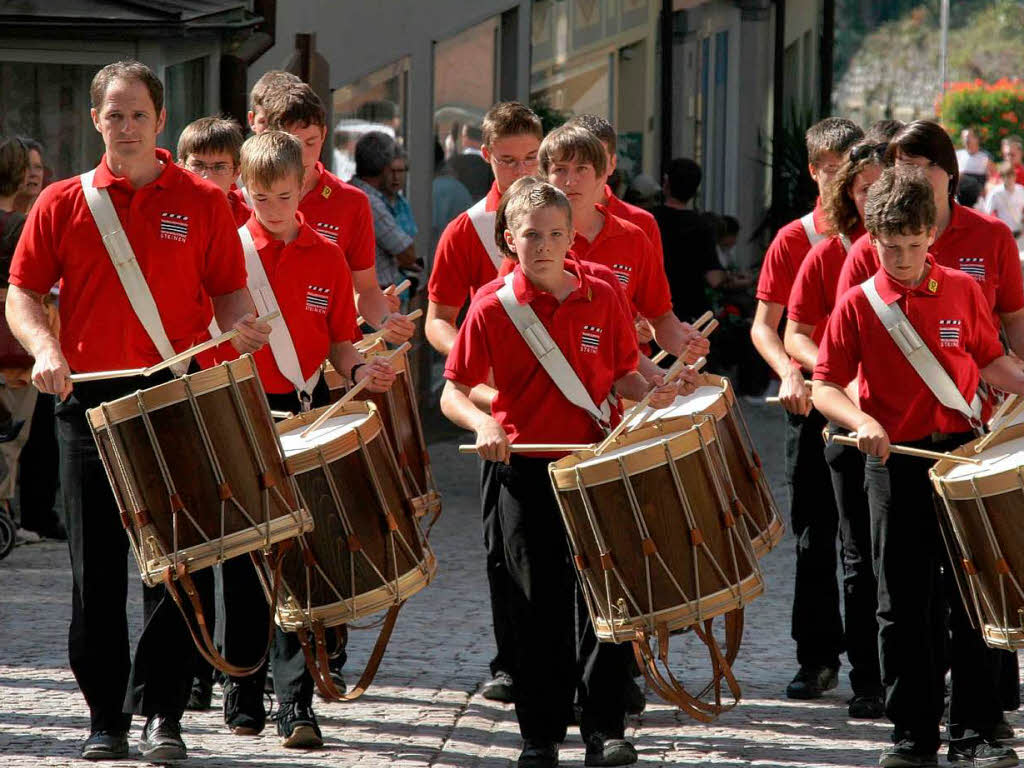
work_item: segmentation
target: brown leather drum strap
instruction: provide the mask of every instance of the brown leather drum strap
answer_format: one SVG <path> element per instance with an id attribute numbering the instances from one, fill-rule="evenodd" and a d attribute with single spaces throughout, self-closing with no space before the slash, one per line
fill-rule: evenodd
<path id="1" fill-rule="evenodd" d="M 184 563 L 179 563 L 176 567 L 176 572 L 169 567 L 164 570 L 163 579 L 166 589 L 178 607 L 198 651 L 205 661 L 223 673 L 235 677 L 242 677 L 254 674 L 264 663 L 268 654 L 274 631 L 274 617 L 277 607 L 281 584 L 281 566 L 283 558 L 283 550 L 287 549 L 291 542 L 284 542 L 274 547 L 274 551 L 267 557 L 273 572 L 273 585 L 269 609 L 268 632 L 266 645 L 260 659 L 250 667 L 237 666 L 227 661 L 217 649 L 209 630 L 202 604 L 192 579 Z M 190 601 L 198 631 L 193 624 L 177 586 L 176 581 L 180 583 Z M 255 553 L 252 554 L 254 566 L 259 568 Z"/>
<path id="2" fill-rule="evenodd" d="M 312 627 L 312 640 L 307 629 L 298 629 L 298 636 L 306 661 L 307 667 L 319 692 L 325 699 L 333 701 L 353 701 L 359 698 L 370 686 L 379 668 L 395 625 L 399 611 L 404 604 L 404 600 L 390 607 L 383 622 L 374 647 L 366 666 L 355 687 L 347 693 L 342 693 L 331 679 L 326 639 L 322 624 L 314 623 Z"/>

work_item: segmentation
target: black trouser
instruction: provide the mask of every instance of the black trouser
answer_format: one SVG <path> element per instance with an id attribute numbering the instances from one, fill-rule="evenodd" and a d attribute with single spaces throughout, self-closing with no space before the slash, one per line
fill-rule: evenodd
<path id="1" fill-rule="evenodd" d="M 576 626 L 578 582 L 571 561 L 566 534 L 547 473 L 548 460 L 513 456 L 509 465 L 485 461 L 482 474 L 485 498 L 497 506 L 493 512 L 499 519 L 502 541 L 503 565 L 508 575 L 502 596 L 514 632 L 516 714 L 523 739 L 560 743 L 565 738 L 568 717 L 579 685 L 582 710 L 580 729 L 584 737 L 597 731 L 611 738 L 621 738 L 624 732 L 624 684 L 628 674 L 629 647 L 597 642 L 589 618 Z M 498 485 L 497 493 L 485 493 L 490 484 Z"/>
<path id="2" fill-rule="evenodd" d="M 44 534 L 53 532 L 57 519 L 55 508 L 59 467 L 59 454 L 54 413 L 56 397 L 40 393 L 37 398 L 28 439 L 22 450 L 18 466 L 19 475 L 17 488 L 22 527 Z"/>
<path id="3" fill-rule="evenodd" d="M 192 668 L 191 638 L 178 608 L 162 586 L 144 589 L 145 624 L 136 649 L 134 663 L 130 660 L 126 611 L 128 540 L 119 520 L 118 509 L 85 416 L 86 409 L 140 389 L 149 388 L 171 377 L 167 373 L 149 378 L 135 378 L 76 384 L 69 398 L 56 406 L 62 492 L 73 578 L 72 618 L 69 633 L 69 653 L 72 670 L 90 708 L 91 729 L 127 730 L 133 713 L 146 715 L 163 714 L 179 718 L 189 697 Z"/>
<path id="4" fill-rule="evenodd" d="M 497 495 L 501 487 L 492 473 L 487 473 L 487 464 L 481 461 L 481 500 L 484 546 L 486 554 L 486 572 L 489 589 L 493 629 L 497 652 L 489 664 L 492 676 L 500 672 L 505 672 L 515 677 L 514 656 L 515 639 L 507 601 L 503 598 L 509 589 L 509 575 L 504 563 L 504 549 L 500 518 L 497 512 Z"/>
<path id="5" fill-rule="evenodd" d="M 825 447 L 825 458 L 830 470 L 839 520 L 839 535 L 843 574 L 845 633 L 845 645 L 850 667 L 850 682 L 855 695 L 877 695 L 882 689 L 878 654 L 877 585 L 872 562 L 870 514 L 864 476 L 864 455 L 855 447 L 831 443 Z M 829 424 L 830 432 L 846 431 Z"/>
<path id="6" fill-rule="evenodd" d="M 838 516 L 829 468 L 824 457 L 822 431 L 826 423 L 824 417 L 813 409 L 807 418 L 787 413 L 786 459 L 792 529 L 796 539 L 796 562 L 792 616 L 792 636 L 797 645 L 797 661 L 802 666 L 825 666 L 839 668 L 839 654 L 843 651 L 843 623 L 840 615 L 836 547 Z"/>
<path id="7" fill-rule="evenodd" d="M 938 749 L 947 655 L 952 673 L 949 731 L 953 739 L 988 733 L 1002 716 L 996 685 L 998 656 L 985 646 L 978 631 L 972 627 L 953 579 L 953 572 L 942 538 L 928 474 L 929 461 L 892 453 L 884 466 L 877 457 L 867 457 L 865 475 L 871 515 L 873 557 L 878 583 L 879 652 L 886 697 L 886 713 L 896 727 L 897 738 L 912 737 L 922 749 Z M 966 441 L 968 437 L 920 445 L 933 450 L 949 450 Z"/>

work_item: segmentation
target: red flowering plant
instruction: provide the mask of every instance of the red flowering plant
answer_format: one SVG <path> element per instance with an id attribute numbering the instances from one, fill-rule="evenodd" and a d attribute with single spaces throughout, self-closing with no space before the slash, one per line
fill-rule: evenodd
<path id="1" fill-rule="evenodd" d="M 946 92 L 937 98 L 935 108 L 943 124 L 959 146 L 959 133 L 965 128 L 972 127 L 977 130 L 982 146 L 994 157 L 1000 157 L 1000 141 L 1008 135 L 1024 136 L 1024 80 L 1003 78 L 993 83 L 987 83 L 981 80 L 947 83 Z"/>

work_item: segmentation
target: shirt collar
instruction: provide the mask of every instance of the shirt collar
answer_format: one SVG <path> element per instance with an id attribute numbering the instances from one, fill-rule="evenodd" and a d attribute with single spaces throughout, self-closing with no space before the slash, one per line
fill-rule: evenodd
<path id="1" fill-rule="evenodd" d="M 531 303 L 540 296 L 551 295 L 538 289 L 527 278 L 520 264 L 516 263 L 513 272 L 513 290 L 516 300 L 521 304 Z M 584 299 L 588 301 L 592 300 L 592 288 L 590 280 L 574 260 L 567 257 L 563 268 L 578 279 L 579 286 L 569 294 L 565 301 Z"/>
<path id="2" fill-rule="evenodd" d="M 820 196 L 816 200 L 812 214 L 812 218 L 815 230 L 819 234 L 824 234 L 829 231 L 829 224 L 823 209 Z"/>
<path id="3" fill-rule="evenodd" d="M 245 225 L 252 236 L 257 251 L 261 251 L 269 245 L 274 244 L 283 247 L 287 245 L 270 233 L 259 221 L 253 211 Z M 299 226 L 296 238 L 288 245 L 300 247 L 308 247 L 314 244 L 316 240 L 315 232 L 306 225 L 305 217 L 301 212 L 297 212 L 297 219 Z"/>
<path id="4" fill-rule="evenodd" d="M 162 171 L 156 179 L 145 186 L 153 185 L 159 188 L 167 188 L 175 179 L 175 173 L 182 171 L 174 162 L 170 152 L 158 146 L 155 151 L 157 159 L 163 163 Z M 115 176 L 107 163 L 107 155 L 104 154 L 95 172 L 92 185 L 96 188 L 105 188 L 116 184 L 120 186 L 131 186 L 125 177 Z"/>
<path id="5" fill-rule="evenodd" d="M 314 172 L 317 177 L 317 182 L 304 197 L 302 202 L 309 198 L 320 195 L 329 196 L 330 192 L 324 195 L 324 190 L 328 187 L 324 178 L 326 171 L 322 162 L 318 160 L 314 167 Z"/>
<path id="6" fill-rule="evenodd" d="M 943 270 L 937 266 L 933 257 L 930 253 L 926 256 L 929 269 L 923 280 L 915 288 L 909 288 L 894 280 L 881 266 L 873 277 L 876 288 L 883 301 L 887 304 L 892 304 L 904 296 L 911 295 L 926 297 L 937 297 L 941 295 L 941 291 L 944 280 Z"/>
<path id="7" fill-rule="evenodd" d="M 601 242 L 609 238 L 617 236 L 621 233 L 623 229 L 618 218 L 611 213 L 606 205 L 598 204 L 594 205 L 604 218 L 604 222 L 601 229 L 595 237 L 593 241 L 587 241 L 583 235 L 577 232 L 575 242 L 581 241 L 586 252 L 595 247 Z"/>
<path id="8" fill-rule="evenodd" d="M 496 180 L 494 180 L 486 196 L 485 209 L 486 212 L 493 212 L 497 210 L 502 194 L 499 190 Z"/>
<path id="9" fill-rule="evenodd" d="M 349 183 L 357 187 L 367 194 L 378 198 L 386 204 L 388 203 L 387 199 L 380 190 L 357 176 L 353 176 Z"/>

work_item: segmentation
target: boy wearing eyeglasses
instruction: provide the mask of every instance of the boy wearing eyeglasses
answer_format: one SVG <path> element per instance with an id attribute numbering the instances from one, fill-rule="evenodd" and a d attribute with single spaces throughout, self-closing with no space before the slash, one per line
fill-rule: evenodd
<path id="1" fill-rule="evenodd" d="M 226 194 L 236 225 L 241 226 L 248 220 L 251 212 L 241 192 L 235 185 L 240 163 L 240 151 L 243 141 L 242 129 L 238 123 L 232 119 L 220 117 L 204 117 L 193 122 L 184 128 L 179 138 L 177 149 L 177 161 L 180 166 L 214 184 Z"/>

